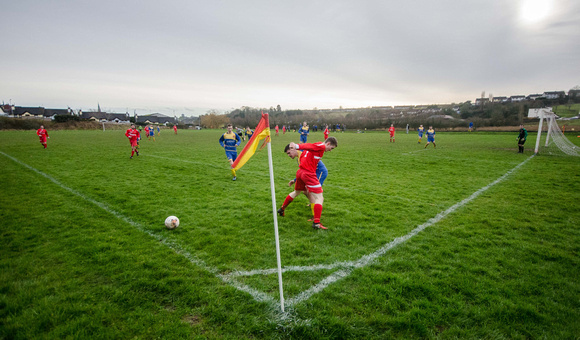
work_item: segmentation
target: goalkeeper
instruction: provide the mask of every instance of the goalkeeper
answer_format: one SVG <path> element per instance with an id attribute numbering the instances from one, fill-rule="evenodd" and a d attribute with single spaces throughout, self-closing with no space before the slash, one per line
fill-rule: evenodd
<path id="1" fill-rule="evenodd" d="M 526 142 L 527 136 L 528 134 L 526 129 L 525 129 L 523 123 L 522 125 L 521 123 L 518 138 L 517 136 L 519 150 L 518 153 L 524 153 L 524 143 Z"/>

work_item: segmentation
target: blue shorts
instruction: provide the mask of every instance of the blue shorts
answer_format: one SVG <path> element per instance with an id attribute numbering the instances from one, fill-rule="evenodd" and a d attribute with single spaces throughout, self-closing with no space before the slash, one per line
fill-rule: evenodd
<path id="1" fill-rule="evenodd" d="M 300 142 L 302 143 L 306 143 L 307 141 L 307 135 L 300 135 Z"/>
<path id="2" fill-rule="evenodd" d="M 235 161 L 237 157 L 237 152 L 235 151 L 226 151 L 226 156 L 227 158 L 233 160 L 231 161 Z"/>
<path id="3" fill-rule="evenodd" d="M 428 142 L 434 142 L 434 137 L 428 137 Z"/>
<path id="4" fill-rule="evenodd" d="M 328 173 L 327 169 L 325 168 L 324 168 L 321 170 L 317 169 L 316 174 L 318 178 L 321 185 L 323 185 L 324 182 L 327 177 Z"/>

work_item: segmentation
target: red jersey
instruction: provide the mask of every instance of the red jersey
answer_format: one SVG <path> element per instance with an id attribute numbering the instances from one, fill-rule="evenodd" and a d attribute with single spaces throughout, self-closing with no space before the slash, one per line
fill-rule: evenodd
<path id="1" fill-rule="evenodd" d="M 134 129 L 128 129 L 125 134 L 132 142 L 138 140 L 136 139 L 140 138 L 140 134 L 138 130 Z"/>
<path id="2" fill-rule="evenodd" d="M 323 155 L 326 150 L 326 146 L 324 142 L 320 142 L 316 143 L 312 143 L 298 144 L 298 150 L 304 150 L 300 156 L 299 168 L 304 170 L 308 172 L 316 173 L 317 166 L 319 161 Z"/>
<path id="3" fill-rule="evenodd" d="M 38 129 L 36 133 L 37 133 L 38 136 L 42 139 L 42 138 L 46 139 L 48 136 L 47 130 L 43 129 Z"/>
<path id="4" fill-rule="evenodd" d="M 278 132 L 279 132 L 279 128 L 277 124 L 275 127 L 275 131 Z"/>
<path id="5" fill-rule="evenodd" d="M 323 133 L 324 133 L 324 135 L 325 141 L 328 137 L 329 133 L 328 128 L 326 128 Z"/>
<path id="6" fill-rule="evenodd" d="M 390 134 L 390 135 L 394 135 L 395 131 L 395 128 L 394 127 L 390 127 L 388 130 Z"/>

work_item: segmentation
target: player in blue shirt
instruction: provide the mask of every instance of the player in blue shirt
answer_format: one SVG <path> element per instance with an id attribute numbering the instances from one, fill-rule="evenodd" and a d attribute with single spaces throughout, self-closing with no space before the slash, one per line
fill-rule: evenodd
<path id="1" fill-rule="evenodd" d="M 253 135 L 254 131 L 250 129 L 249 125 L 246 129 L 245 134 L 246 138 L 247 136 L 248 141 L 250 140 Z"/>
<path id="2" fill-rule="evenodd" d="M 227 124 L 227 132 L 222 135 L 219 140 L 220 145 L 225 148 L 226 156 L 232 166 L 237 157 L 237 151 L 236 147 L 240 145 L 241 141 L 240 137 L 232 131 L 233 129 L 231 124 Z M 237 178 L 234 172 L 233 180 L 235 181 Z"/>
<path id="3" fill-rule="evenodd" d="M 419 125 L 421 126 L 417 129 L 418 133 L 418 144 L 420 144 L 422 140 L 424 130 L 423 125 Z"/>
<path id="4" fill-rule="evenodd" d="M 300 134 L 300 143 L 307 143 L 307 138 L 309 134 L 309 128 L 306 121 L 305 121 L 298 131 Z"/>
<path id="5" fill-rule="evenodd" d="M 434 141 L 435 132 L 431 125 L 429 128 L 426 133 L 428 141 L 425 146 L 425 149 L 431 143 L 433 143 L 435 149 L 436 147 L 436 145 Z"/>

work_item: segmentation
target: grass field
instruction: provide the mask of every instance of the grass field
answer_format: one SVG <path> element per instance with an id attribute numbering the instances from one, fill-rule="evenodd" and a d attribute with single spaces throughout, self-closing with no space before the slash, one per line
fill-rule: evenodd
<path id="1" fill-rule="evenodd" d="M 561 117 L 571 117 L 576 116 L 579 114 L 580 110 L 580 103 L 575 103 L 577 104 L 563 105 L 559 105 L 554 108 L 554 112 Z"/>
<path id="2" fill-rule="evenodd" d="M 397 133 L 397 143 L 389 143 L 387 133 L 337 133 L 339 147 L 323 157 L 330 174 L 325 182 L 322 221 L 328 230 L 312 230 L 306 197 L 298 197 L 278 220 L 286 313 L 280 311 L 272 208 L 266 148 L 258 153 L 238 172 L 238 181 L 232 182 L 217 130 L 163 132 L 154 141 L 141 140 L 141 155 L 129 160 L 130 146 L 122 131 L 50 131 L 49 149 L 43 150 L 34 132 L 0 131 L 0 221 L 0 339 L 123 338 L 316 338 L 496 338 L 577 339 L 580 332 L 580 158 L 542 154 L 532 157 L 536 134 L 530 134 L 525 154 L 518 154 L 515 133 L 437 133 L 437 149 L 417 144 L 416 134 Z M 272 137 L 277 207 L 291 190 L 286 183 L 293 178 L 298 164 L 283 153 L 284 144 L 298 140 L 297 132 Z M 171 214 L 179 217 L 182 223 L 177 230 L 166 230 L 162 221 Z M 320 141 L 322 133 L 311 133 L 310 141 Z M 580 138 L 568 136 L 578 146 Z"/>

